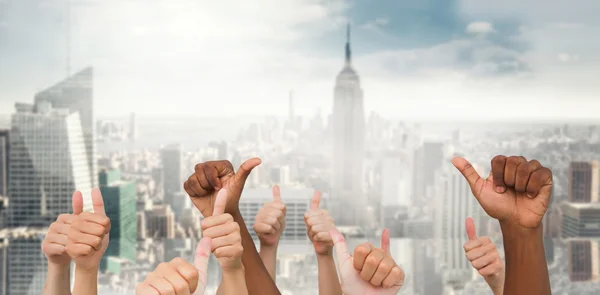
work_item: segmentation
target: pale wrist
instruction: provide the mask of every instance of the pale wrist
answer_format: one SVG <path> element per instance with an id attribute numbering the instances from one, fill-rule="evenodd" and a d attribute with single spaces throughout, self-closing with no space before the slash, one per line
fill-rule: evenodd
<path id="1" fill-rule="evenodd" d="M 70 270 L 70 263 L 71 262 L 62 264 L 56 263 L 48 262 L 48 272 L 69 272 Z"/>
<path id="2" fill-rule="evenodd" d="M 270 245 L 272 244 L 265 244 L 261 242 L 260 245 L 260 252 L 276 252 L 278 247 L 278 242 L 275 242 L 277 243 Z"/>
<path id="3" fill-rule="evenodd" d="M 239 264 L 241 265 L 239 267 L 223 268 L 222 271 L 223 277 L 235 277 L 244 276 L 245 272 L 243 264 Z"/>
<path id="4" fill-rule="evenodd" d="M 333 260 L 333 252 L 334 251 L 330 250 L 325 253 L 316 253 L 317 259 L 318 260 Z"/>

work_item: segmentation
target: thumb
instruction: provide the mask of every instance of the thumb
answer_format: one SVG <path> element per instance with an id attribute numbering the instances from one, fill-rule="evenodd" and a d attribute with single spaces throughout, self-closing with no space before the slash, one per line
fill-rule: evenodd
<path id="1" fill-rule="evenodd" d="M 315 191 L 312 198 L 311 205 L 310 209 L 318 209 L 320 204 L 321 196 L 321 192 L 317 190 L 315 190 Z"/>
<path id="2" fill-rule="evenodd" d="M 251 171 L 262 162 L 260 158 L 252 158 L 242 163 L 242 164 L 239 168 L 234 177 L 235 179 L 235 183 L 239 188 L 243 188 L 244 185 Z"/>
<path id="3" fill-rule="evenodd" d="M 381 238 L 381 246 L 384 251 L 389 254 L 390 254 L 390 233 L 388 228 L 387 228 L 383 230 Z"/>
<path id="4" fill-rule="evenodd" d="M 213 216 L 224 214 L 227 202 L 227 194 L 228 194 L 227 190 L 224 188 L 220 190 L 219 191 L 216 198 L 213 210 Z"/>
<path id="5" fill-rule="evenodd" d="M 101 192 L 99 188 L 94 188 L 92 191 L 92 201 L 94 213 L 97 213 L 106 216 L 104 203 L 103 198 Z"/>
<path id="6" fill-rule="evenodd" d="M 281 197 L 280 188 L 278 185 L 274 185 L 272 189 L 273 199 L 273 200 L 277 201 L 281 201 Z"/>
<path id="7" fill-rule="evenodd" d="M 465 178 L 469 184 L 473 192 L 474 190 L 475 192 L 475 187 L 478 181 L 482 179 L 472 165 L 465 159 L 461 157 L 456 157 L 452 159 L 452 163 L 461 173 Z"/>
<path id="8" fill-rule="evenodd" d="M 467 217 L 465 223 L 466 230 L 469 240 L 475 240 L 477 239 L 475 223 L 471 217 Z"/>
<path id="9" fill-rule="evenodd" d="M 338 268 L 341 269 L 342 265 L 347 261 L 351 259 L 352 257 L 349 253 L 347 244 L 345 239 L 341 233 L 336 229 L 333 229 L 329 232 L 334 244 L 334 248 L 336 253 L 338 265 Z"/>
<path id="10" fill-rule="evenodd" d="M 194 260 L 194 265 L 198 271 L 199 275 L 198 284 L 195 294 L 203 294 L 207 283 L 207 270 L 209 262 L 212 242 L 211 238 L 207 237 L 203 237 L 200 241 L 196 249 Z"/>
<path id="11" fill-rule="evenodd" d="M 78 215 L 82 213 L 83 211 L 83 197 L 81 192 L 79 191 L 75 191 L 72 196 L 72 203 L 73 213 L 74 215 Z"/>

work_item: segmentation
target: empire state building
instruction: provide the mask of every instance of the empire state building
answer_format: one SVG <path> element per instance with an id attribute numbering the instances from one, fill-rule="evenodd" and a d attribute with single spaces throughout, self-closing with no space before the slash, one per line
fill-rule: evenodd
<path id="1" fill-rule="evenodd" d="M 363 192 L 363 181 L 364 135 L 364 118 L 363 93 L 358 75 L 352 66 L 351 59 L 350 36 L 350 25 L 347 29 L 347 40 L 345 50 L 345 64 L 337 77 L 334 92 L 334 100 L 332 116 L 333 138 L 333 164 L 331 206 L 332 212 L 338 224 L 347 226 L 363 224 L 361 218 L 366 210 L 367 200 Z"/>

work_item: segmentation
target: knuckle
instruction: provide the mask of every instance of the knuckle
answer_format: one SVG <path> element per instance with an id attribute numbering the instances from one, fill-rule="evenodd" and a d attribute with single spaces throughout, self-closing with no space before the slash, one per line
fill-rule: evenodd
<path id="1" fill-rule="evenodd" d="M 373 256 L 369 256 L 368 258 L 367 256 L 366 262 L 367 264 L 374 265 L 378 263 L 378 259 L 377 258 Z"/>

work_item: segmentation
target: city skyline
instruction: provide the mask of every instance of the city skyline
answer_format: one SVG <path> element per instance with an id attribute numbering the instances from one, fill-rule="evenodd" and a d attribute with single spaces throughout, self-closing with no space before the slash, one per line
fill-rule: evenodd
<path id="1" fill-rule="evenodd" d="M 375 111 L 387 117 L 460 120 L 503 119 L 525 117 L 535 120 L 549 119 L 598 118 L 594 111 L 600 104 L 594 97 L 600 90 L 592 78 L 598 74 L 600 42 L 587 37 L 600 31 L 600 27 L 592 11 L 600 5 L 592 1 L 581 1 L 575 6 L 563 1 L 539 11 L 536 0 L 521 3 L 462 0 L 425 3 L 421 5 L 383 1 L 376 7 L 367 9 L 367 1 L 330 1 L 325 3 L 299 0 L 282 3 L 264 0 L 266 5 L 236 3 L 222 4 L 173 1 L 144 5 L 139 2 L 115 2 L 71 1 L 70 30 L 66 30 L 66 11 L 62 1 L 4 1 L 0 5 L 8 8 L 0 17 L 0 54 L 4 62 L 0 70 L 0 110 L 10 110 L 15 101 L 20 101 L 65 77 L 66 55 L 70 52 L 71 70 L 92 65 L 96 70 L 96 107 L 98 115 L 138 113 L 144 115 L 168 114 L 193 115 L 195 109 L 211 108 L 233 116 L 250 113 L 273 115 L 286 112 L 288 91 L 294 89 L 298 114 L 313 114 L 316 109 L 331 110 L 331 76 L 335 75 L 340 61 L 339 45 L 343 43 L 345 23 L 350 22 L 355 28 L 355 62 L 363 77 L 363 87 L 370 94 L 365 106 L 366 114 Z M 505 113 L 493 110 L 499 102 L 521 106 Z M 221 28 L 218 33 L 207 30 L 208 25 Z M 231 102 L 225 110 L 221 104 L 222 99 Z M 34 43 L 48 49 L 37 52 Z M 71 50 L 64 48 L 68 34 Z M 107 106 L 117 103 L 121 106 L 116 109 Z"/>

